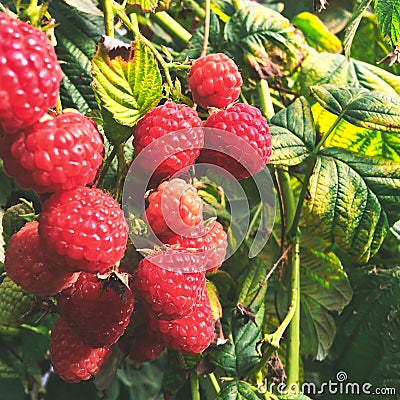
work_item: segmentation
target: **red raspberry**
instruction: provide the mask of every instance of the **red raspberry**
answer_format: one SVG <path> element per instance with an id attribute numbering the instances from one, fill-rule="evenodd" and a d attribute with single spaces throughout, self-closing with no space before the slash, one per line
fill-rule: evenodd
<path id="1" fill-rule="evenodd" d="M 204 138 L 201 128 L 203 123 L 195 111 L 189 107 L 181 104 L 177 104 L 169 101 L 162 105 L 155 108 L 146 114 L 138 123 L 134 130 L 134 145 L 136 154 L 139 154 L 146 148 L 146 153 L 137 159 L 141 169 L 149 174 L 153 173 L 153 179 L 157 181 L 173 175 L 178 172 L 186 172 L 189 167 L 193 165 L 199 154 L 200 148 L 203 148 Z M 151 147 L 146 147 L 154 143 Z"/>
<path id="2" fill-rule="evenodd" d="M 92 348 L 82 343 L 69 326 L 64 318 L 60 317 L 51 332 L 50 341 L 51 360 L 54 370 L 64 381 L 71 383 L 77 383 L 83 380 L 87 380 L 98 373 L 102 365 L 106 363 L 112 351 L 110 347 Z"/>
<path id="3" fill-rule="evenodd" d="M 149 313 L 148 320 L 148 326 L 150 331 L 160 339 L 165 346 L 177 351 L 187 353 L 197 354 L 203 351 L 210 345 L 214 338 L 215 324 L 212 315 L 209 297 L 204 287 L 200 300 L 196 305 L 192 313 L 180 319 L 170 321 L 160 320 L 156 318 Z"/>
<path id="4" fill-rule="evenodd" d="M 5 134 L 9 134 L 32 124 L 38 120 L 47 112 L 48 108 L 55 107 L 58 101 L 59 87 L 62 77 L 62 73 L 53 47 L 44 33 L 28 24 L 17 20 L 0 12 L 0 129 Z"/>
<path id="5" fill-rule="evenodd" d="M 243 179 L 262 170 L 269 161 L 272 149 L 270 130 L 267 121 L 263 116 L 258 108 L 241 103 L 231 106 L 226 110 L 222 110 L 210 116 L 206 122 L 204 127 L 211 128 L 215 128 L 215 130 L 206 130 L 205 142 L 206 140 L 205 150 L 201 151 L 199 162 L 216 165 L 231 173 L 237 179 Z M 225 135 L 224 132 L 230 132 Z"/>
<path id="6" fill-rule="evenodd" d="M 104 148 L 102 139 L 94 122 L 78 113 L 73 112 L 59 115 L 53 119 L 37 123 L 27 129 L 11 144 L 9 153 L 4 156 L 4 170 L 23 188 L 32 189 L 39 193 L 62 191 L 93 182 L 102 163 Z"/>
<path id="7" fill-rule="evenodd" d="M 211 227 L 201 225 L 195 229 L 192 230 L 189 235 L 174 235 L 167 240 L 167 243 L 171 245 L 178 245 L 178 248 L 189 249 L 195 249 L 205 253 L 207 259 L 206 270 L 207 273 L 214 272 L 220 267 L 225 258 L 228 243 L 227 240 L 227 236 L 221 224 L 217 221 L 213 222 Z"/>
<path id="8" fill-rule="evenodd" d="M 139 362 L 148 362 L 154 360 L 160 356 L 163 351 L 165 347 L 164 346 L 157 337 L 149 332 L 144 332 L 143 334 L 135 338 L 129 355 L 129 359 Z"/>
<path id="9" fill-rule="evenodd" d="M 181 318 L 185 315 L 189 314 L 194 308 L 196 303 L 199 299 L 205 284 L 205 275 L 201 272 L 195 272 L 204 270 L 205 259 L 189 252 L 177 251 L 171 249 L 166 251 L 161 251 L 152 256 L 141 260 L 135 273 L 134 287 L 137 293 L 149 306 L 153 312 L 158 318 L 168 320 Z"/>
<path id="10" fill-rule="evenodd" d="M 67 191 L 55 193 L 44 203 L 40 217 L 39 234 L 42 241 L 49 250 L 63 257 L 71 270 L 79 270 L 94 273 L 98 272 L 102 273 L 118 262 L 123 257 L 128 237 L 128 227 L 119 204 L 108 194 L 98 189 L 83 187 L 78 187 Z"/>
<path id="11" fill-rule="evenodd" d="M 190 90 L 192 91 L 194 102 L 205 108 L 209 107 L 224 108 L 233 102 L 238 99 L 243 81 L 237 66 L 234 61 L 223 53 L 217 53 L 202 57 L 195 61 L 190 70 L 189 81 Z"/>
<path id="12" fill-rule="evenodd" d="M 184 180 L 178 178 L 166 181 L 159 185 L 156 191 L 150 194 L 148 198 L 149 205 L 145 212 L 146 219 L 153 232 L 161 238 L 171 236 L 174 232 L 184 234 L 191 230 L 202 222 L 203 202 L 199 196 L 195 187 L 185 182 Z"/>
<path id="13" fill-rule="evenodd" d="M 107 281 L 99 279 L 96 275 L 82 272 L 76 282 L 57 296 L 57 307 L 60 314 L 64 317 L 75 333 L 85 344 L 94 347 L 101 347 L 111 345 L 117 341 L 123 334 L 132 314 L 134 303 L 132 292 L 124 285 L 120 281 L 114 280 Z"/>
<path id="14" fill-rule="evenodd" d="M 12 236 L 10 240 L 6 251 L 4 265 L 5 270 L 10 278 L 25 290 L 39 296 L 46 296 L 53 295 L 68 287 L 75 282 L 79 274 L 64 269 L 63 261 L 49 255 L 47 249 L 42 247 L 39 240 L 38 229 L 38 222 L 28 222 L 23 228 Z"/>

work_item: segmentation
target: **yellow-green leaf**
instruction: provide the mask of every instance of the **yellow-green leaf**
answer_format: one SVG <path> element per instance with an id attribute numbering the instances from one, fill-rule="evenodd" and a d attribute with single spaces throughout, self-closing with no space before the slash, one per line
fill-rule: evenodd
<path id="1" fill-rule="evenodd" d="M 355 126 L 342 119 L 337 125 L 333 132 L 327 139 L 324 144 L 325 147 L 338 147 L 346 149 L 362 155 L 382 157 L 390 159 L 394 161 L 400 161 L 400 135 L 397 133 L 369 129 Z M 315 104 L 312 108 L 316 121 L 316 130 L 323 135 L 332 126 L 337 118 L 337 116 L 322 108 L 319 104 Z"/>
<path id="2" fill-rule="evenodd" d="M 319 19 L 317 15 L 307 12 L 303 12 L 292 18 L 292 24 L 294 25 L 302 31 L 309 45 L 315 48 L 319 51 L 325 51 L 333 53 L 342 53 L 342 44 L 339 38 L 328 30 L 324 23 Z"/>
<path id="3" fill-rule="evenodd" d="M 400 208 L 400 163 L 380 158 L 363 156 L 337 148 L 327 148 L 322 150 L 317 158 L 313 173 L 309 185 L 309 198 L 306 204 L 304 216 L 308 227 L 317 235 L 349 254 L 355 262 L 366 263 L 379 249 L 390 225 L 395 223 L 398 219 Z"/>
<path id="4" fill-rule="evenodd" d="M 390 97 L 383 93 L 371 92 L 361 88 L 342 88 L 331 85 L 322 85 L 318 86 L 314 86 L 310 88 L 312 94 L 323 107 L 330 112 L 342 118 L 356 126 L 388 132 L 396 132 L 400 133 L 400 99 Z"/>
<path id="5" fill-rule="evenodd" d="M 158 0 L 127 0 L 128 4 L 135 5 L 139 7 L 143 12 L 148 12 L 153 11 L 157 8 L 158 2 Z"/>
<path id="6" fill-rule="evenodd" d="M 115 121 L 122 125 L 133 127 L 146 113 L 157 105 L 162 97 L 162 78 L 156 61 L 150 49 L 141 41 L 137 40 L 128 45 L 110 40 L 106 39 L 100 42 L 95 56 L 92 61 L 93 76 L 94 80 L 93 85 L 96 95 L 100 101 L 100 105 L 110 112 Z"/>

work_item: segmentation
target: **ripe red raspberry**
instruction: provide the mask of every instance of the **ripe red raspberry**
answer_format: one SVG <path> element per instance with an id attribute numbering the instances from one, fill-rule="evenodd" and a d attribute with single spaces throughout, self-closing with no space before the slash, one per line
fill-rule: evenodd
<path id="1" fill-rule="evenodd" d="M 62 72 L 52 45 L 44 33 L 28 24 L 17 20 L 0 12 L 0 129 L 5 134 L 13 133 L 19 129 L 29 126 L 38 120 L 47 112 L 48 108 L 55 107 L 58 99 L 59 87 L 62 77 Z"/>
<path id="2" fill-rule="evenodd" d="M 75 271 L 98 272 L 102 273 L 118 262 L 123 257 L 128 237 L 128 227 L 119 204 L 108 194 L 98 189 L 83 187 L 78 187 L 67 191 L 55 193 L 44 203 L 40 217 L 39 234 L 42 241 L 48 250 L 63 257 L 69 268 Z"/>
<path id="3" fill-rule="evenodd" d="M 155 108 L 146 114 L 138 123 L 134 130 L 134 144 L 136 155 L 139 154 L 146 148 L 146 150 L 142 157 L 136 158 L 141 170 L 153 175 L 153 180 L 158 182 L 163 179 L 173 175 L 179 171 L 184 173 L 194 163 L 199 154 L 200 148 L 203 148 L 204 138 L 201 128 L 203 123 L 195 111 L 189 107 L 181 104 L 177 104 L 169 101 L 162 105 Z"/>
<path id="4" fill-rule="evenodd" d="M 141 335 L 135 338 L 132 345 L 129 355 L 129 359 L 139 362 L 148 362 L 154 360 L 160 356 L 163 351 L 165 347 L 156 336 L 146 331 Z"/>
<path id="5" fill-rule="evenodd" d="M 9 153 L 4 156 L 4 168 L 7 174 L 13 178 L 20 187 L 27 189 L 32 189 L 39 193 L 53 192 L 71 189 L 75 187 L 93 183 L 102 163 L 104 150 L 103 142 L 99 132 L 94 122 L 78 113 L 72 113 L 61 114 L 52 119 L 37 123 L 23 131 L 10 146 Z"/>
<path id="6" fill-rule="evenodd" d="M 206 143 L 205 150 L 201 151 L 199 162 L 216 165 L 231 173 L 237 179 L 243 179 L 262 170 L 269 161 L 272 149 L 270 130 L 267 121 L 263 116 L 258 108 L 241 103 L 231 106 L 226 110 L 222 110 L 210 116 L 206 122 L 205 127 L 215 129 L 206 131 L 205 138 Z"/>
<path id="7" fill-rule="evenodd" d="M 182 249 L 195 249 L 205 253 L 207 259 L 206 268 L 206 273 L 215 272 L 220 267 L 225 258 L 228 243 L 227 240 L 227 236 L 221 224 L 217 221 L 214 221 L 210 227 L 201 225 L 194 229 L 187 235 L 174 235 L 167 240 L 167 243 L 171 245 L 178 245 Z"/>
<path id="8" fill-rule="evenodd" d="M 237 66 L 234 61 L 223 53 L 217 53 L 202 57 L 195 61 L 190 70 L 189 79 L 189 87 L 192 92 L 194 102 L 205 108 L 209 107 L 224 108 L 233 102 L 238 99 L 243 81 Z"/>
<path id="9" fill-rule="evenodd" d="M 175 233 L 184 234 L 188 232 L 200 224 L 203 220 L 202 211 L 203 213 L 203 202 L 197 192 L 196 188 L 181 179 L 176 178 L 169 181 L 164 182 L 158 186 L 157 191 L 151 193 L 148 199 L 149 204 L 145 212 L 146 219 L 153 232 L 162 238 L 170 236 Z"/>
<path id="10" fill-rule="evenodd" d="M 106 363 L 112 351 L 110 347 L 91 348 L 83 343 L 70 327 L 64 318 L 60 317 L 51 331 L 50 342 L 51 359 L 54 370 L 64 381 L 71 383 L 77 383 L 81 381 L 86 380 L 97 374 L 101 366 Z"/>
<path id="11" fill-rule="evenodd" d="M 204 288 L 199 302 L 197 302 L 193 312 L 180 319 L 168 321 L 157 319 L 149 313 L 148 318 L 148 326 L 150 331 L 159 338 L 164 345 L 169 348 L 181 352 L 195 354 L 201 353 L 210 345 L 214 338 L 215 324 L 212 315 L 209 297 L 205 288 Z"/>
<path id="12" fill-rule="evenodd" d="M 108 281 L 98 279 L 97 275 L 82 272 L 76 282 L 57 296 L 57 307 L 60 315 L 64 317 L 75 333 L 85 344 L 94 347 L 101 347 L 111 345 L 117 341 L 123 334 L 132 314 L 134 303 L 132 292 L 121 282 L 112 278 Z"/>
<path id="13" fill-rule="evenodd" d="M 4 267 L 10 279 L 27 291 L 33 294 L 41 296 L 46 296 L 53 295 L 68 287 L 75 282 L 79 274 L 66 270 L 62 261 L 55 257 L 51 257 L 48 253 L 47 249 L 42 247 L 39 240 L 38 229 L 38 222 L 28 222 L 23 228 L 12 236 L 8 245 L 5 256 Z"/>
<path id="14" fill-rule="evenodd" d="M 141 260 L 135 273 L 134 286 L 137 294 L 148 304 L 152 311 L 158 318 L 168 320 L 181 318 L 186 315 L 192 312 L 205 286 L 205 277 L 204 272 L 196 272 L 204 270 L 205 259 L 189 252 L 171 250 L 157 252 L 155 255 Z"/>

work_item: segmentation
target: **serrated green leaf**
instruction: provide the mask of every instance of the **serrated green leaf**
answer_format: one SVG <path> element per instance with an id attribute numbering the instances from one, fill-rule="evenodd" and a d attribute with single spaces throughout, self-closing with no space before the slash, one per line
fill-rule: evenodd
<path id="1" fill-rule="evenodd" d="M 372 0 L 362 0 L 354 11 L 353 14 L 346 27 L 344 39 L 343 43 L 346 57 L 348 60 L 350 57 L 350 51 L 354 37 L 356 33 L 364 13 L 368 8 Z"/>
<path id="2" fill-rule="evenodd" d="M 243 381 L 231 381 L 224 385 L 216 400 L 259 400 L 259 398 L 248 383 Z"/>
<path id="3" fill-rule="evenodd" d="M 96 109 L 97 105 L 93 91 L 90 85 L 92 80 L 91 71 L 91 59 L 95 53 L 97 44 L 99 39 L 104 32 L 104 21 L 102 17 L 83 13 L 72 7 L 60 1 L 52 1 L 49 6 L 49 12 L 59 25 L 55 28 L 55 35 L 57 39 L 57 45 L 55 49 L 64 74 L 63 80 L 60 88 L 62 104 L 64 108 L 75 108 L 84 113 L 91 109 Z"/>
<path id="4" fill-rule="evenodd" d="M 247 373 L 259 362 L 260 357 L 256 349 L 257 343 L 262 339 L 262 324 L 265 310 L 264 301 L 266 290 L 266 284 L 253 303 L 252 307 L 257 325 L 252 321 L 245 320 L 235 313 L 231 321 L 231 332 L 228 343 L 217 347 L 209 356 L 212 363 L 222 368 L 229 376 L 238 377 L 244 376 Z M 237 298 L 237 303 L 247 306 L 253 298 L 266 274 L 266 267 L 259 259 L 252 259 L 238 280 L 238 286 L 239 290 Z"/>
<path id="5" fill-rule="evenodd" d="M 121 124 L 132 127 L 137 123 L 139 119 L 158 104 L 162 97 L 162 78 L 156 61 L 152 53 L 144 43 L 138 40 L 131 43 L 127 60 L 118 55 L 114 58 L 111 58 L 104 46 L 100 43 L 96 54 L 92 61 L 94 83 L 93 84 L 96 94 L 101 101 L 102 106 L 108 110 L 116 121 Z"/>
<path id="6" fill-rule="evenodd" d="M 305 213 L 305 219 L 308 227 L 317 235 L 349 254 L 355 262 L 366 263 L 379 249 L 390 225 L 397 221 L 399 213 L 400 195 L 400 163 L 374 157 L 363 156 L 337 148 L 327 148 L 322 151 L 318 157 L 309 184 L 309 199 L 306 204 Z"/>
<path id="7" fill-rule="evenodd" d="M 351 56 L 356 59 L 369 63 L 366 67 L 371 66 L 375 70 L 381 70 L 383 69 L 399 76 L 400 72 L 400 65 L 396 64 L 390 66 L 384 63 L 380 64 L 379 67 L 375 65 L 378 61 L 383 59 L 386 55 L 392 51 L 392 47 L 383 36 L 378 25 L 376 15 L 372 13 L 367 13 L 362 19 L 354 37 L 351 49 Z"/>
<path id="8" fill-rule="evenodd" d="M 294 25 L 302 31 L 309 45 L 315 48 L 319 51 L 325 51 L 333 53 L 341 53 L 342 49 L 342 44 L 339 38 L 335 35 L 331 33 L 317 15 L 307 12 L 302 12 L 294 17 L 291 22 Z"/>
<path id="9" fill-rule="evenodd" d="M 364 89 L 354 88 L 339 88 L 333 85 L 323 85 L 319 86 L 314 86 L 310 88 L 312 94 L 323 107 L 330 112 L 341 117 L 353 125 L 370 129 L 375 129 L 387 132 L 396 132 L 400 133 L 400 99 L 390 97 L 382 93 L 374 92 L 370 92 Z"/>
<path id="10" fill-rule="evenodd" d="M 383 35 L 388 36 L 391 42 L 392 46 L 398 45 L 400 40 L 400 0 L 375 0 L 375 9 L 379 25 L 382 31 Z"/>
<path id="11" fill-rule="evenodd" d="M 133 5 L 137 6 L 144 12 L 148 12 L 153 11 L 157 8 L 158 2 L 158 0 L 128 0 L 127 3 Z"/>
<path id="12" fill-rule="evenodd" d="M 314 147 L 316 138 L 314 122 L 310 106 L 305 98 L 300 97 L 288 107 L 277 113 L 270 121 L 270 126 L 272 138 L 272 150 L 270 163 L 275 164 L 291 166 L 299 164 L 307 158 Z"/>
<path id="13" fill-rule="evenodd" d="M 352 302 L 337 319 L 337 335 L 332 350 L 332 361 L 327 370 L 332 371 L 345 370 L 349 381 L 354 382 L 369 382 L 375 387 L 393 387 L 398 388 L 400 359 L 400 310 L 398 300 L 400 296 L 400 267 L 385 270 L 370 266 L 351 271 L 351 282 L 355 289 Z"/>
<path id="14" fill-rule="evenodd" d="M 305 43 L 304 37 L 295 28 L 290 22 L 279 13 L 269 8 L 255 2 L 245 2 L 246 6 L 241 8 L 230 18 L 225 27 L 225 36 L 231 48 L 227 50 L 233 53 L 238 60 L 243 59 L 251 65 L 261 77 L 268 77 L 287 74 L 300 64 L 303 58 L 303 47 Z M 279 64 L 273 61 L 274 57 L 279 54 Z"/>
<path id="15" fill-rule="evenodd" d="M 335 324 L 332 316 L 329 312 L 341 312 L 350 301 L 352 296 L 352 290 L 346 274 L 343 269 L 339 259 L 333 252 L 327 253 L 303 247 L 301 249 L 301 302 L 302 322 L 301 327 L 302 341 L 302 349 L 305 354 L 310 355 L 316 359 L 321 360 L 325 359 L 332 344 L 335 336 Z"/>
<path id="16" fill-rule="evenodd" d="M 400 94 L 400 77 L 392 74 L 378 67 L 351 59 L 349 62 L 342 54 L 320 53 L 314 50 L 310 52 L 304 60 L 301 66 L 297 81 L 299 88 L 300 94 L 304 96 L 312 103 L 316 102 L 310 95 L 310 86 L 330 84 L 340 87 L 358 87 L 385 93 L 390 96 L 395 97 Z"/>
<path id="17" fill-rule="evenodd" d="M 400 135 L 396 133 L 378 131 L 355 126 L 342 119 L 332 133 L 327 139 L 324 144 L 325 147 L 338 147 L 346 149 L 362 155 L 382 157 L 395 161 L 400 161 Z M 337 116 L 325 110 L 319 104 L 313 105 L 313 111 L 316 118 L 316 130 L 322 134 L 327 132 L 330 127 L 334 124 Z"/>

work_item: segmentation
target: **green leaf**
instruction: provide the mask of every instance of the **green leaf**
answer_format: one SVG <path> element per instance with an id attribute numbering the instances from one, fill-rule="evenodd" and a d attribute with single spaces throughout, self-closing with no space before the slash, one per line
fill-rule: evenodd
<path id="1" fill-rule="evenodd" d="M 400 161 L 400 135 L 396 133 L 386 132 L 358 127 L 351 124 L 344 120 L 341 120 L 332 133 L 327 139 L 324 144 L 325 147 L 338 147 L 346 149 L 362 155 L 382 157 L 395 161 Z M 337 118 L 337 116 L 325 110 L 319 104 L 313 105 L 313 110 L 316 120 L 316 125 L 317 131 L 323 134 L 332 126 Z"/>
<path id="2" fill-rule="evenodd" d="M 345 32 L 344 42 L 343 42 L 346 58 L 349 59 L 350 57 L 350 51 L 354 37 L 356 33 L 364 13 L 368 8 L 372 0 L 362 0 L 358 5 L 353 14 L 347 25 Z"/>
<path id="3" fill-rule="evenodd" d="M 383 35 L 388 36 L 393 47 L 399 44 L 400 38 L 400 0 L 375 0 L 375 9 L 379 25 L 382 31 Z"/>
<path id="4" fill-rule="evenodd" d="M 303 58 L 303 47 L 305 43 L 304 37 L 300 33 L 290 22 L 279 13 L 273 10 L 255 2 L 246 2 L 244 7 L 240 8 L 231 18 L 225 26 L 225 36 L 232 49 L 227 49 L 234 54 L 238 60 L 243 59 L 251 65 L 256 71 L 260 77 L 267 77 L 278 76 L 290 73 L 296 67 L 300 64 Z M 279 64 L 274 60 L 275 56 L 279 59 Z"/>
<path id="5" fill-rule="evenodd" d="M 4 171 L 2 167 L 2 163 L 0 163 L 0 186 L 2 189 L 0 192 L 0 208 L 4 208 L 7 204 L 11 196 L 11 192 L 13 187 L 13 184 L 12 179 L 7 176 Z"/>
<path id="6" fill-rule="evenodd" d="M 135 5 L 139 7 L 143 12 L 150 12 L 150 11 L 154 12 L 157 7 L 158 3 L 158 0 L 127 0 L 128 4 Z"/>
<path id="7" fill-rule="evenodd" d="M 312 94 L 323 107 L 330 112 L 341 117 L 353 125 L 370 129 L 375 129 L 388 132 L 396 132 L 400 133 L 400 99 L 396 98 L 392 98 L 382 93 L 374 92 L 370 92 L 364 89 L 354 88 L 339 88 L 333 85 L 322 85 L 320 86 L 314 86 L 310 88 Z"/>
<path id="8" fill-rule="evenodd" d="M 303 394 L 288 394 L 286 395 L 278 396 L 279 400 L 312 400 L 311 398 Z"/>
<path id="9" fill-rule="evenodd" d="M 111 40 L 111 45 L 100 43 L 95 56 L 92 61 L 94 83 L 93 86 L 102 106 L 110 112 L 115 120 L 120 124 L 132 127 L 137 123 L 139 119 L 158 104 L 162 97 L 162 78 L 156 61 L 150 49 L 140 40 L 133 41 L 128 49 L 123 42 L 115 42 Z"/>
<path id="10" fill-rule="evenodd" d="M 354 288 L 354 295 L 351 303 L 337 319 L 337 335 L 332 350 L 332 360 L 326 371 L 335 371 L 342 370 L 346 371 L 349 382 L 369 382 L 375 387 L 393 387 L 398 388 L 400 364 L 400 310 L 399 306 L 400 290 L 400 267 L 384 270 L 370 266 L 352 271 L 350 278 Z"/>
<path id="11" fill-rule="evenodd" d="M 320 53 L 314 50 L 307 55 L 302 64 L 298 76 L 297 83 L 300 94 L 304 96 L 313 104 L 316 101 L 309 95 L 310 87 L 317 85 L 331 84 L 340 87 L 358 87 L 385 93 L 390 96 L 395 97 L 400 94 L 400 77 L 392 74 L 378 67 L 373 66 L 369 64 L 360 62 L 352 59 L 349 62 L 342 54 Z"/>
<path id="12" fill-rule="evenodd" d="M 270 163 L 275 164 L 291 166 L 299 164 L 307 158 L 314 148 L 315 144 L 315 129 L 314 122 L 310 107 L 305 97 L 301 97 L 296 100 L 288 107 L 277 113 L 270 121 L 270 126 L 272 138 L 272 150 Z"/>
<path id="13" fill-rule="evenodd" d="M 55 34 L 57 41 L 56 52 L 62 68 L 64 75 L 60 90 L 61 90 L 61 100 L 64 108 L 75 108 L 84 113 L 89 110 L 98 108 L 92 88 L 90 86 L 92 80 L 91 71 L 91 59 L 95 52 L 98 41 L 104 31 L 104 21 L 102 17 L 81 12 L 74 8 L 60 1 L 55 2 L 50 2 L 49 8 L 49 12 L 59 25 L 55 29 Z"/>
<path id="14" fill-rule="evenodd" d="M 259 400 L 259 398 L 248 383 L 243 381 L 235 381 L 237 380 L 226 383 L 223 387 L 216 400 Z"/>
<path id="15" fill-rule="evenodd" d="M 355 35 L 351 49 L 351 56 L 356 59 L 368 63 L 374 68 L 372 69 L 380 70 L 384 69 L 397 75 L 397 79 L 400 72 L 400 65 L 396 64 L 391 67 L 382 62 L 379 67 L 370 64 L 376 64 L 378 61 L 383 59 L 386 55 L 392 51 L 392 47 L 383 36 L 377 23 L 376 14 L 368 13 L 362 19 Z"/>
<path id="16" fill-rule="evenodd" d="M 266 290 L 265 285 L 252 305 L 257 325 L 252 321 L 247 321 L 240 317 L 239 313 L 235 313 L 230 322 L 230 333 L 228 343 L 217 347 L 217 348 L 209 354 L 210 360 L 213 364 L 222 368 L 229 376 L 236 377 L 240 377 L 245 375 L 259 362 L 260 358 L 256 347 L 262 336 L 262 326 L 265 310 L 264 301 Z M 266 274 L 266 266 L 256 258 L 251 260 L 238 280 L 238 284 L 239 292 L 237 298 L 237 303 L 247 306 L 253 298 Z"/>
<path id="17" fill-rule="evenodd" d="M 341 250 L 348 253 L 353 260 L 359 263 L 366 263 L 379 249 L 390 225 L 397 221 L 399 213 L 398 205 L 400 201 L 400 163 L 374 157 L 363 156 L 337 148 L 328 148 L 321 151 L 316 162 L 309 186 L 309 199 L 306 204 L 305 211 L 305 219 L 308 227 L 317 235 L 336 246 Z"/>
<path id="18" fill-rule="evenodd" d="M 64 2 L 84 13 L 85 13 L 98 16 L 103 16 L 103 13 L 97 8 L 98 4 L 98 1 L 94 0 L 64 0 Z"/>
<path id="19" fill-rule="evenodd" d="M 352 290 L 346 274 L 338 257 L 332 252 L 328 253 L 302 247 L 301 250 L 301 300 L 302 322 L 301 327 L 302 341 L 302 349 L 305 354 L 310 355 L 316 359 L 321 360 L 325 359 L 333 342 L 335 335 L 335 324 L 332 316 L 329 312 L 341 312 L 350 301 L 352 297 Z"/>
<path id="20" fill-rule="evenodd" d="M 317 15 L 307 12 L 302 12 L 293 18 L 291 22 L 294 25 L 302 31 L 309 45 L 315 48 L 319 51 L 325 51 L 333 53 L 342 53 L 342 44 L 339 38 L 335 35 L 331 33 Z"/>

